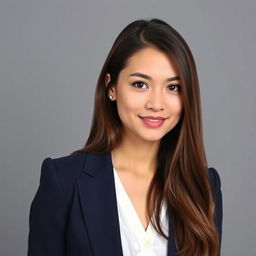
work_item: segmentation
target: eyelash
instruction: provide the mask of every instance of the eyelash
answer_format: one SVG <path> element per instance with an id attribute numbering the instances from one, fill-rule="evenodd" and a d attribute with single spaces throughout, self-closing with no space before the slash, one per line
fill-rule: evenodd
<path id="1" fill-rule="evenodd" d="M 133 86 L 139 89 L 143 89 L 134 85 L 141 83 L 139 84 L 145 84 L 146 86 L 146 83 L 142 81 L 136 81 L 132 83 Z M 167 87 L 176 86 L 177 90 L 175 90 L 179 92 L 181 90 L 181 86 L 178 84 L 172 84 Z"/>

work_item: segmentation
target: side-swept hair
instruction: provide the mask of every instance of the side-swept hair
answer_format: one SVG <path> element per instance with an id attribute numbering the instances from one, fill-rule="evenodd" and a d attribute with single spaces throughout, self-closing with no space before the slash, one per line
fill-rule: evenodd
<path id="1" fill-rule="evenodd" d="M 196 67 L 191 51 L 182 36 L 172 27 L 164 21 L 157 19 L 148 20 L 136 20 L 125 27 L 117 37 L 106 59 L 98 79 L 95 95 L 94 113 L 88 140 L 83 148 L 73 152 L 86 152 L 101 153 L 110 151 L 122 141 L 122 124 L 118 115 L 116 102 L 108 99 L 108 90 L 117 83 L 120 71 L 126 66 L 128 58 L 141 49 L 152 46 L 166 53 L 177 68 L 182 86 L 181 97 L 183 108 L 181 118 L 174 128 L 161 139 L 160 145 L 157 156 L 157 168 L 149 189 L 147 200 L 147 212 L 150 220 L 155 208 L 156 213 L 151 223 L 160 235 L 167 238 L 160 225 L 160 211 L 163 200 L 167 200 L 169 218 L 173 224 L 174 236 L 178 255 L 184 256 L 201 255 L 214 256 L 219 255 L 220 247 L 220 242 L 214 218 L 215 206 L 211 189 L 203 141 L 200 95 L 199 84 Z M 105 76 L 108 72 L 111 76 L 111 82 L 107 88 L 105 84 Z"/>

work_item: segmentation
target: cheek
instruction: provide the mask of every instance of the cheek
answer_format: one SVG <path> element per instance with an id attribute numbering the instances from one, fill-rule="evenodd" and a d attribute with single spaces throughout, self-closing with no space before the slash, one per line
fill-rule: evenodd
<path id="1" fill-rule="evenodd" d="M 134 105 L 133 107 L 132 101 L 129 97 L 125 96 L 127 97 L 119 97 L 117 101 L 117 108 L 118 114 L 122 122 L 123 123 L 129 120 L 129 114 L 133 109 Z"/>
<path id="2" fill-rule="evenodd" d="M 123 113 L 121 114 L 127 114 L 132 111 L 135 111 L 135 115 L 136 113 L 137 115 L 136 111 L 140 109 L 142 104 L 142 100 L 141 97 L 137 97 L 133 95 L 125 94 L 123 95 L 119 95 L 117 104 L 118 104 L 119 111 Z"/>
<path id="3" fill-rule="evenodd" d="M 179 115 L 177 114 L 181 114 L 182 110 L 183 106 L 182 108 L 182 103 L 180 98 L 176 97 L 178 98 L 174 98 L 168 102 L 168 109 L 170 113 L 175 115 L 175 114 Z"/>

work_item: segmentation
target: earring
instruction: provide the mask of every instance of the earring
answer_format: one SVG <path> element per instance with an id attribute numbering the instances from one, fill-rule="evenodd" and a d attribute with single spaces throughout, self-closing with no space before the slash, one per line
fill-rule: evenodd
<path id="1" fill-rule="evenodd" d="M 112 101 L 113 97 L 112 94 L 111 96 L 110 94 L 109 97 Z"/>

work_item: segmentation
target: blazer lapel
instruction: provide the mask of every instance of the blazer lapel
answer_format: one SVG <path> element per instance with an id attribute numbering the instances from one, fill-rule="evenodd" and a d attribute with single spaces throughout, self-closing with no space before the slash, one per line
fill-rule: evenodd
<path id="1" fill-rule="evenodd" d="M 120 231 L 115 188 L 111 152 L 108 152 L 99 154 L 87 153 L 87 157 L 85 165 L 83 169 L 83 174 L 77 182 L 85 224 L 88 231 L 95 256 L 109 255 L 118 256 L 123 256 Z M 168 256 L 176 256 L 176 251 L 173 234 L 173 230 L 171 222 L 169 220 Z"/>
<path id="2" fill-rule="evenodd" d="M 84 218 L 95 256 L 110 255 L 123 256 L 122 249 L 120 232 L 118 214 L 116 197 L 114 181 L 112 161 L 110 152 L 102 154 L 96 154 L 88 153 L 82 176 L 78 181 L 78 186 Z"/>

